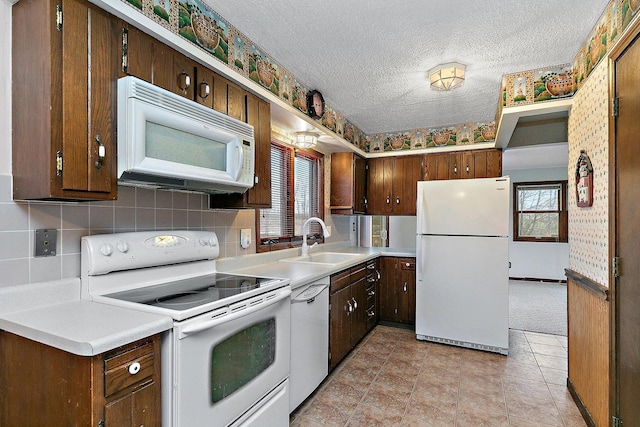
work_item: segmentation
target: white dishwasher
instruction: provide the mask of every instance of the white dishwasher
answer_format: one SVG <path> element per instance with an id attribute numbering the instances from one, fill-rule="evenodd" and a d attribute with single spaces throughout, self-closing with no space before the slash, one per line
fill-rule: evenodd
<path id="1" fill-rule="evenodd" d="M 291 295 L 291 350 L 289 384 L 290 388 L 290 398 L 289 413 L 293 412 L 319 385 L 328 374 L 329 297 L 329 287 L 330 279 L 328 276 L 303 286 L 293 291 Z"/>

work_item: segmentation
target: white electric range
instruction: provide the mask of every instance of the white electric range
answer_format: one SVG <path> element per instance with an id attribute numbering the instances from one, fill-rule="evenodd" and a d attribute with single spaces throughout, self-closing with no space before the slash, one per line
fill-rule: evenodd
<path id="1" fill-rule="evenodd" d="M 162 417 L 164 426 L 288 425 L 288 385 L 290 342 L 290 288 L 288 279 L 243 276 L 217 272 L 214 261 L 219 255 L 219 244 L 215 232 L 181 230 L 177 231 L 116 233 L 83 237 L 81 259 L 82 298 L 96 302 L 167 315 L 174 319 L 174 326 L 162 336 Z"/>

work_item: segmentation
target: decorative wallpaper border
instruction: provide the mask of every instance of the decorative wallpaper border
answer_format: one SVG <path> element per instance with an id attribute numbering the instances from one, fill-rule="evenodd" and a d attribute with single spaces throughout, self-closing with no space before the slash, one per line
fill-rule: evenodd
<path id="1" fill-rule="evenodd" d="M 590 36 L 578 53 L 572 65 L 568 64 L 509 74 L 503 76 L 496 120 L 484 123 L 463 123 L 433 128 L 414 129 L 401 132 L 366 134 L 331 106 L 326 104 L 323 116 L 317 122 L 364 151 L 371 152 L 422 149 L 450 145 L 466 145 L 494 140 L 496 125 L 503 108 L 548 101 L 572 96 L 606 53 L 616 38 L 626 28 L 640 8 L 640 0 L 611 0 Z M 193 44 L 230 68 L 265 88 L 287 104 L 308 115 L 306 96 L 310 89 L 306 87 L 258 46 L 208 6 L 199 0 L 121 0 L 127 4 Z"/>

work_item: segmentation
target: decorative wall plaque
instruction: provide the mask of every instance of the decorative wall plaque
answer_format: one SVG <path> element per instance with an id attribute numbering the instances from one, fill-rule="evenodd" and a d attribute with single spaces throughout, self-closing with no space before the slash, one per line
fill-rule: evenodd
<path id="1" fill-rule="evenodd" d="M 578 207 L 589 207 L 593 205 L 593 168 L 590 160 L 585 150 L 581 150 L 576 166 L 575 177 L 576 200 Z"/>

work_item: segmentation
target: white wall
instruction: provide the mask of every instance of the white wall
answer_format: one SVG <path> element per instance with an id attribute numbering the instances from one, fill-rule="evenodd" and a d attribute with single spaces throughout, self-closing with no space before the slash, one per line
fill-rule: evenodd
<path id="1" fill-rule="evenodd" d="M 530 278 L 560 280 L 566 280 L 564 269 L 569 267 L 569 248 L 568 243 L 536 242 L 513 242 L 513 232 L 510 232 L 509 257 L 511 264 L 510 277 L 521 278 Z M 561 168 L 547 168 L 503 170 L 503 174 L 511 176 L 511 182 L 529 182 L 555 180 L 567 180 L 567 167 Z M 513 230 L 513 216 L 510 215 L 510 230 Z M 510 203 L 510 211 L 513 212 L 513 197 Z"/>

